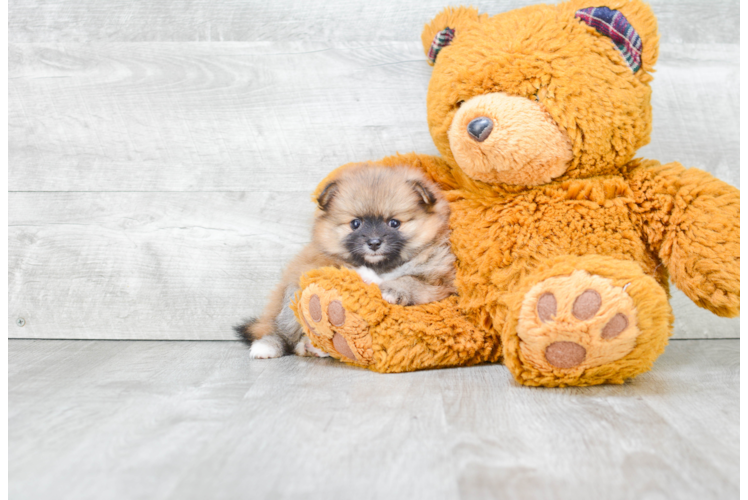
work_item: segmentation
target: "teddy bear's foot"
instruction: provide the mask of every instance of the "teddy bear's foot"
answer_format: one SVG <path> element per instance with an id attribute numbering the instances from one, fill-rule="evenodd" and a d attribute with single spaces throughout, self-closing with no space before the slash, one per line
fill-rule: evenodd
<path id="1" fill-rule="evenodd" d="M 535 285 L 526 295 L 522 305 L 517 331 L 520 339 L 520 349 L 525 360 L 542 371 L 564 370 L 582 370 L 612 362 L 622 358 L 633 350 L 640 332 L 636 319 L 637 312 L 633 300 L 626 292 L 625 287 L 617 287 L 608 279 L 579 270 L 567 276 L 549 278 Z"/>
<path id="2" fill-rule="evenodd" d="M 652 277 L 646 276 L 636 264 L 597 257 L 605 263 L 595 271 L 593 266 L 557 275 L 547 276 L 535 283 L 521 298 L 516 326 L 516 349 L 507 364 L 520 381 L 532 385 L 590 385 L 604 383 L 620 383 L 650 368 L 653 361 L 663 350 L 669 334 L 672 317 L 665 292 Z"/>
<path id="3" fill-rule="evenodd" d="M 327 290 L 313 283 L 303 290 L 298 306 L 301 318 L 308 336 L 325 351 L 335 358 L 365 366 L 371 363 L 373 354 L 372 347 L 372 340 L 367 322 L 355 313 L 347 310 L 343 306 L 341 294 L 335 289 Z"/>

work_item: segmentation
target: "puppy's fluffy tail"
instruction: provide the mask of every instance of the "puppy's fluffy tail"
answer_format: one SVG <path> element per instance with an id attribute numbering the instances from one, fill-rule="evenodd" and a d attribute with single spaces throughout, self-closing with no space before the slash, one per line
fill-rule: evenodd
<path id="1" fill-rule="evenodd" d="M 250 318 L 243 323 L 239 325 L 233 327 L 237 335 L 237 337 L 249 346 L 253 345 L 251 344 L 258 338 L 254 335 L 253 328 L 259 319 L 256 318 Z"/>

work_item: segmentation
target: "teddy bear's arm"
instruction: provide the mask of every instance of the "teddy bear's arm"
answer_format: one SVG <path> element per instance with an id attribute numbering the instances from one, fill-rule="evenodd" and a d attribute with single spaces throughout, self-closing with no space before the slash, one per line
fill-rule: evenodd
<path id="1" fill-rule="evenodd" d="M 660 165 L 656 162 L 645 162 L 633 171 L 630 181 L 642 219 L 645 238 L 669 271 L 673 283 L 698 305 L 722 316 L 732 317 L 740 314 L 740 195 L 737 189 L 699 169 L 686 169 L 678 163 Z"/>

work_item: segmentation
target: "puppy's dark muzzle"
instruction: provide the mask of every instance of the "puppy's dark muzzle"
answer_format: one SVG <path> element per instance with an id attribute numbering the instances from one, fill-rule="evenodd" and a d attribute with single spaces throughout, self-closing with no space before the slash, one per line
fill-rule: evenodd
<path id="1" fill-rule="evenodd" d="M 379 238 L 372 238 L 368 240 L 367 241 L 367 246 L 373 251 L 375 251 L 379 249 L 383 241 Z"/>

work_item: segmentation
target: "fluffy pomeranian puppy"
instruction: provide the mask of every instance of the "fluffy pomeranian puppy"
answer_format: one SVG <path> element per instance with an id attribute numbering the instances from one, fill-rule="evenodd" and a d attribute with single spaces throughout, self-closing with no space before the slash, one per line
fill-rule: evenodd
<path id="1" fill-rule="evenodd" d="M 449 207 L 438 188 L 419 171 L 408 167 L 390 167 L 362 164 L 347 169 L 325 186 L 318 198 L 314 220 L 312 241 L 289 264 L 261 316 L 235 328 L 241 339 L 250 344 L 250 358 L 275 358 L 291 352 L 301 356 L 328 356 L 324 352 L 313 347 L 301 328 L 289 306 L 299 288 L 299 278 L 310 270 L 327 266 L 346 267 L 356 270 L 365 282 L 377 284 L 386 302 L 407 306 L 441 300 L 456 292 L 454 284 L 455 267 L 449 239 Z"/>

